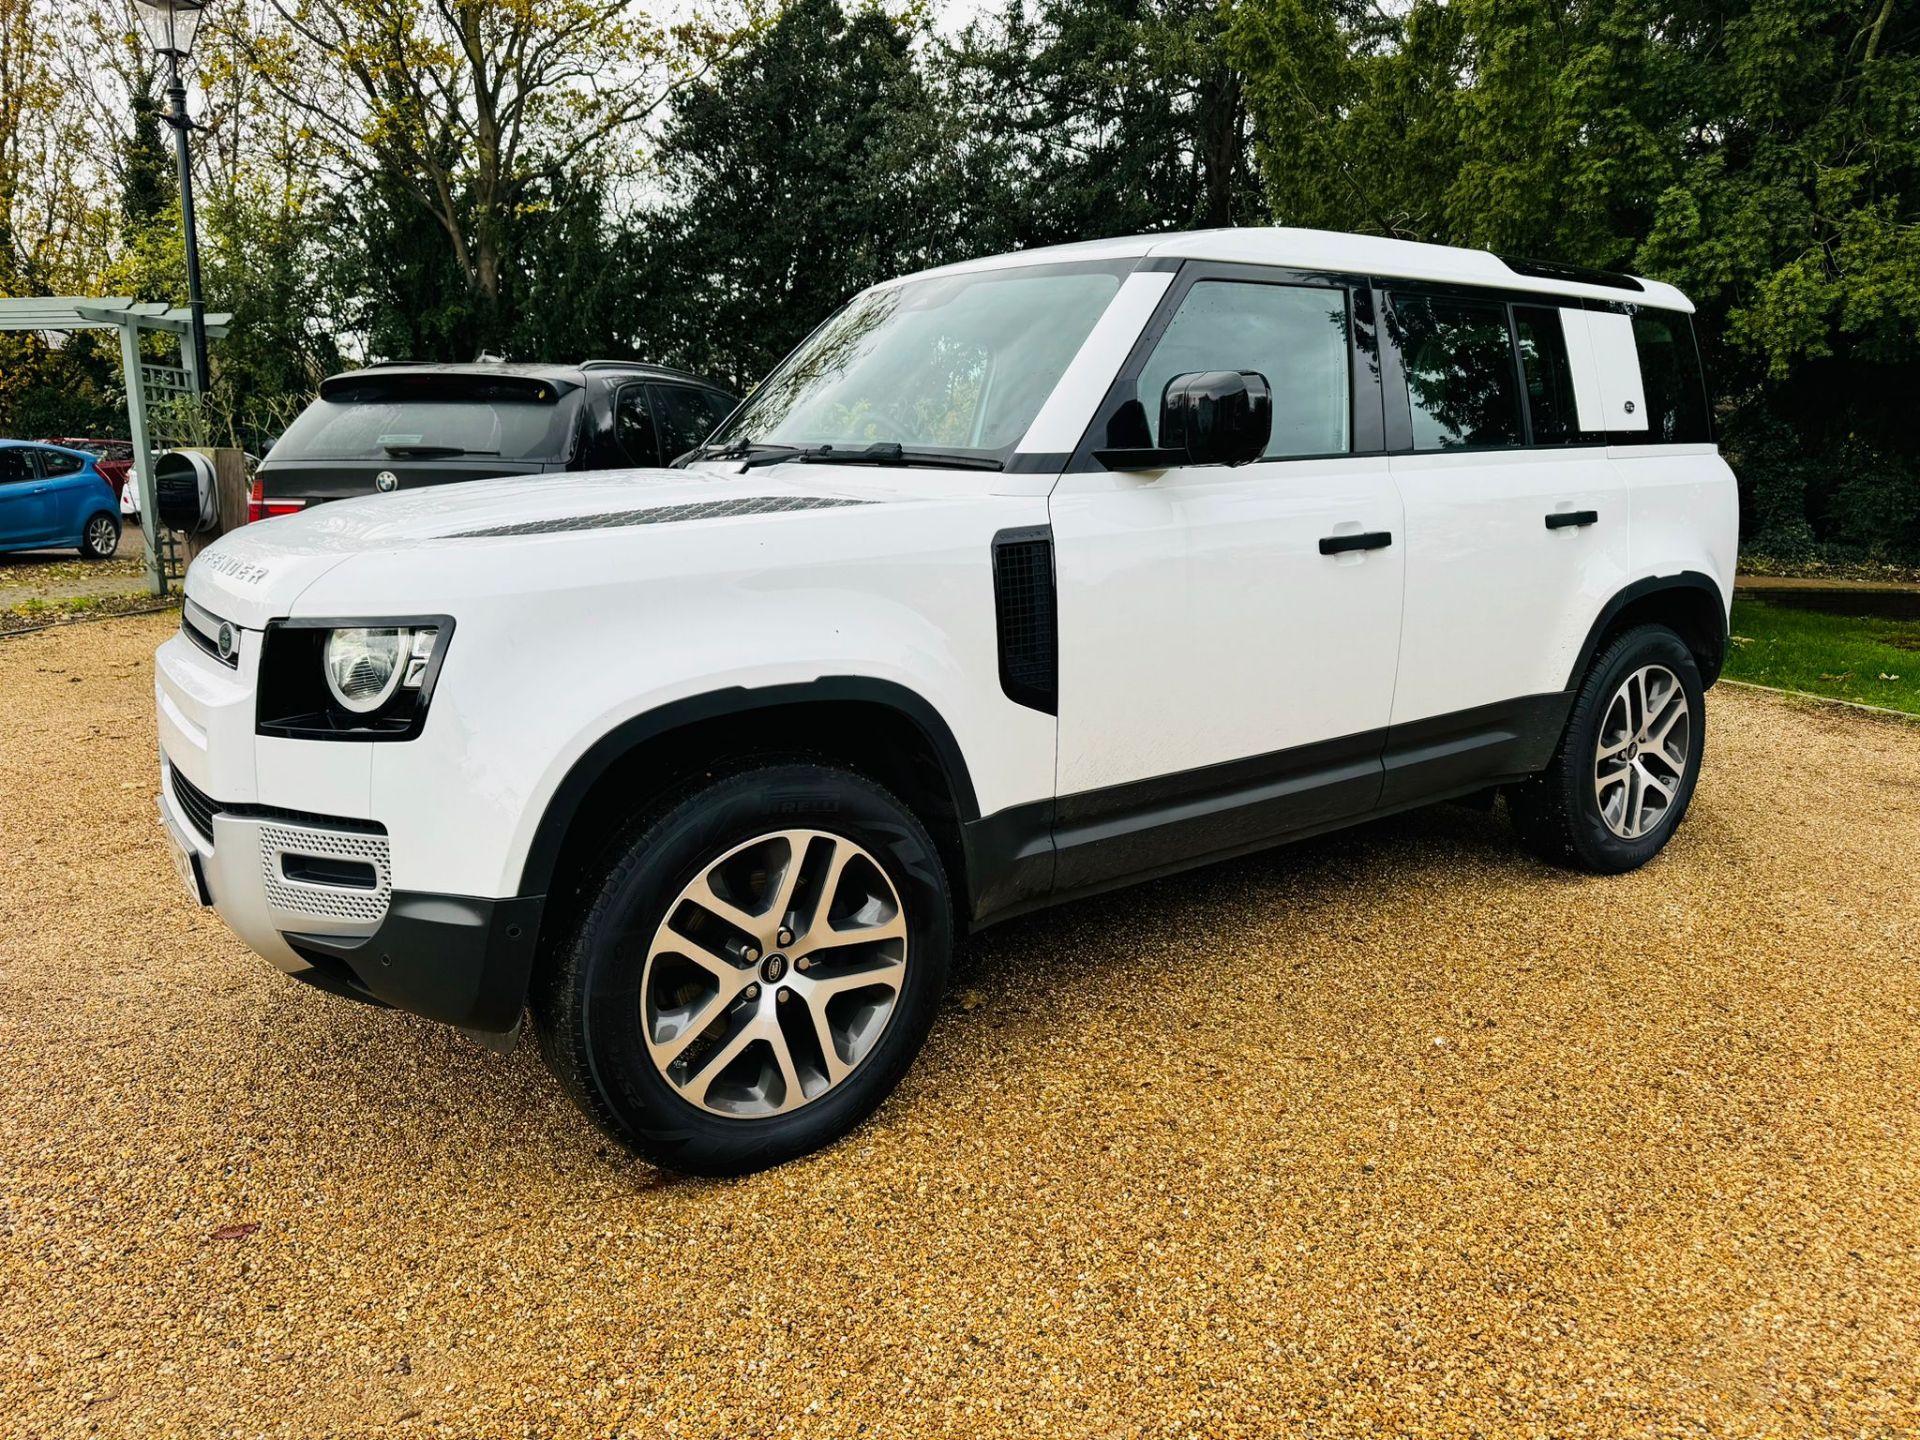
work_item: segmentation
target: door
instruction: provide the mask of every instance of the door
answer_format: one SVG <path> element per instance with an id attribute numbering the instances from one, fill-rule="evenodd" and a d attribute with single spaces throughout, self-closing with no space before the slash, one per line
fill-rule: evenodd
<path id="1" fill-rule="evenodd" d="M 1079 456 L 1052 495 L 1060 657 L 1056 888 L 1067 891 L 1231 852 L 1363 813 L 1376 802 L 1394 685 L 1404 570 L 1400 506 L 1379 440 L 1379 398 L 1366 290 L 1299 276 L 1285 283 L 1233 273 L 1184 275 L 1117 382 L 1095 427 L 1113 445 L 1156 445 L 1160 399 L 1175 374 L 1212 370 L 1258 371 L 1273 389 L 1273 435 L 1260 461 L 1240 467 L 1177 467 L 1158 472 L 1109 472 Z M 1357 453 L 1356 430 L 1376 453 Z"/>
<path id="2" fill-rule="evenodd" d="M 1584 430 L 1578 392 L 1594 378 L 1583 313 L 1575 304 L 1569 326 L 1558 306 L 1389 285 L 1385 298 L 1385 385 L 1393 476 L 1405 507 L 1406 602 L 1384 800 L 1393 804 L 1534 769 L 1550 757 L 1564 713 L 1568 678 L 1594 617 L 1627 580 L 1629 516 L 1623 484 L 1605 451 L 1605 435 Z"/>
<path id="3" fill-rule="evenodd" d="M 12 548 L 48 542 L 51 538 L 51 517 L 47 494 L 48 483 L 40 477 L 29 448 L 18 446 L 0 447 L 0 546 Z"/>
<path id="4" fill-rule="evenodd" d="M 42 449 L 34 452 L 42 474 L 50 535 L 55 539 L 77 543 L 82 538 L 87 520 L 102 510 L 119 515 L 119 497 L 89 470 L 82 456 L 54 449 Z"/>

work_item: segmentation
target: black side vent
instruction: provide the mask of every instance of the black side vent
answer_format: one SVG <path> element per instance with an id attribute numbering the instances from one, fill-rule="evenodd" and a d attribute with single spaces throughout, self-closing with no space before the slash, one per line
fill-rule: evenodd
<path id="1" fill-rule="evenodd" d="M 1057 714 L 1058 666 L 1056 607 L 1051 533 L 1046 527 L 1002 531 L 993 541 L 994 571 L 1000 674 L 1004 694 L 1017 703 L 1050 714 Z"/>

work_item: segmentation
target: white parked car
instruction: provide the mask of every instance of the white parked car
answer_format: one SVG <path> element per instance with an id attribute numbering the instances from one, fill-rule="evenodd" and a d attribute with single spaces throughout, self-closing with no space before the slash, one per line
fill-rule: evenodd
<path id="1" fill-rule="evenodd" d="M 1438 247 L 1316 232 L 1254 229 L 1122 239 L 985 259 L 875 286 L 821 325 L 681 468 L 493 481 L 339 504 L 223 537 L 191 567 L 183 630 L 157 654 L 162 814 L 192 892 L 274 965 L 315 986 L 507 1038 L 529 1004 L 547 1059 L 589 1115 L 618 1140 L 683 1171 L 737 1173 L 799 1155 L 849 1131 L 894 1087 L 928 1034 L 956 936 L 1006 916 L 1440 799 L 1503 789 L 1520 839 L 1541 854 L 1593 872 L 1624 872 L 1653 858 L 1683 819 L 1702 759 L 1704 690 L 1721 670 L 1736 547 L 1736 483 L 1715 448 L 1687 299 L 1667 285 Z"/>

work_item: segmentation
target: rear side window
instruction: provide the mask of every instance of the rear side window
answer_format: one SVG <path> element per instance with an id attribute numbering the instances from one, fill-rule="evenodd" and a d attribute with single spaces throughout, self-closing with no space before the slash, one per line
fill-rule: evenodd
<path id="1" fill-rule="evenodd" d="M 79 456 L 58 451 L 47 450 L 38 453 L 43 473 L 50 477 L 77 473 L 85 462 Z"/>
<path id="2" fill-rule="evenodd" d="M 1272 435 L 1262 459 L 1343 454 L 1349 451 L 1350 381 L 1347 294 L 1344 289 L 1233 281 L 1200 281 L 1182 301 L 1139 379 L 1137 395 L 1157 442 L 1162 398 L 1169 382 L 1178 375 L 1198 371 L 1255 371 L 1266 377 L 1273 395 Z"/>
<path id="3" fill-rule="evenodd" d="M 660 463 L 668 463 L 704 442 L 732 408 L 732 402 L 712 392 L 684 386 L 652 386 L 651 393 L 660 443 Z"/>
<path id="4" fill-rule="evenodd" d="M 1522 443 L 1519 391 L 1505 304 L 1498 302 L 1398 294 L 1390 296 L 1388 314 L 1405 366 L 1415 451 L 1517 446 Z"/>
<path id="5" fill-rule="evenodd" d="M 615 430 L 620 449 L 630 464 L 651 467 L 662 464 L 661 452 L 655 421 L 644 386 L 633 383 L 619 391 L 615 414 Z"/>
<path id="6" fill-rule="evenodd" d="M 1557 307 L 1515 306 L 1513 310 L 1515 338 L 1518 344 L 1533 442 L 1538 445 L 1577 443 L 1582 439 L 1564 327 Z"/>
<path id="7" fill-rule="evenodd" d="M 1710 440 L 1704 380 L 1690 321 L 1685 315 L 1644 309 L 1631 317 L 1634 342 L 1639 359 L 1648 420 L 1646 440 L 1650 443 L 1696 443 Z"/>

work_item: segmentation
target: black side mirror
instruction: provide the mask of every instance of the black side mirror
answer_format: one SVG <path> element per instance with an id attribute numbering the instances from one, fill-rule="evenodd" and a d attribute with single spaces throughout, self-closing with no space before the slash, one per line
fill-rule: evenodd
<path id="1" fill-rule="evenodd" d="M 1256 372 L 1212 371 L 1182 374 L 1170 381 L 1163 396 L 1160 429 L 1161 449 L 1185 450 L 1188 464 L 1246 464 L 1259 458 L 1272 436 L 1272 394 L 1266 378 Z"/>
<path id="2" fill-rule="evenodd" d="M 1214 371 L 1180 374 L 1168 382 L 1162 398 L 1159 448 L 1110 448 L 1095 452 L 1095 458 L 1111 470 L 1159 470 L 1181 465 L 1245 464 L 1260 458 L 1272 435 L 1272 395 L 1267 379 L 1257 372 Z"/>

